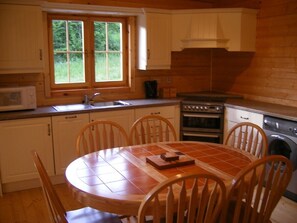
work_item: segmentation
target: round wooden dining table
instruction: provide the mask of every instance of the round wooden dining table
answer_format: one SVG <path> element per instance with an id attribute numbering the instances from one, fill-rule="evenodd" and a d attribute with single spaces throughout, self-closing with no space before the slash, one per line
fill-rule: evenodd
<path id="1" fill-rule="evenodd" d="M 145 195 L 154 187 L 159 183 L 172 176 L 187 172 L 212 173 L 223 179 L 227 186 L 230 185 L 233 178 L 239 171 L 257 158 L 246 152 L 220 144 L 200 142 L 184 141 L 179 141 L 175 142 L 166 142 L 107 149 L 85 155 L 73 161 L 67 168 L 65 174 L 67 184 L 71 191 L 75 199 L 85 205 L 104 211 L 115 213 L 121 215 L 136 216 L 141 202 Z M 179 156 L 177 160 L 171 160 L 175 155 Z"/>

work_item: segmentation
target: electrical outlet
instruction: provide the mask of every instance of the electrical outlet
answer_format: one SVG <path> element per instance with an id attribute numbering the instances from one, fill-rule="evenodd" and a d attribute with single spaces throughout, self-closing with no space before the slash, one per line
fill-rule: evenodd
<path id="1" fill-rule="evenodd" d="M 172 77 L 168 76 L 166 78 L 166 83 L 171 84 L 172 82 Z"/>

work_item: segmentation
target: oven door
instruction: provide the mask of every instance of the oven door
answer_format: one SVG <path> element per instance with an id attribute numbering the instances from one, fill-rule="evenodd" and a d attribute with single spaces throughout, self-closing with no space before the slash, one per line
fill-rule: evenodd
<path id="1" fill-rule="evenodd" d="M 182 114 L 181 121 L 181 125 L 182 131 L 191 131 L 208 132 L 222 133 L 223 131 L 223 123 L 224 119 L 223 114 L 203 113 L 191 113 L 183 112 Z"/>

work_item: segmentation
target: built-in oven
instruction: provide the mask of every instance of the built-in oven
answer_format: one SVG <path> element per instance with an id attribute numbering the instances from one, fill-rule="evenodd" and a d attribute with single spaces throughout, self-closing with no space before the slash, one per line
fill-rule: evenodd
<path id="1" fill-rule="evenodd" d="M 198 141 L 218 143 L 223 143 L 224 107 L 223 102 L 213 101 L 202 101 L 188 100 L 184 100 L 181 105 L 181 140 L 190 141 Z"/>

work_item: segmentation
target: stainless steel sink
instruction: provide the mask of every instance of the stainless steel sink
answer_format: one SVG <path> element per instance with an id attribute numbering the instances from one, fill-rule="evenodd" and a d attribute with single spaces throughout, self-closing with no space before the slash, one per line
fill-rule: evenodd
<path id="1" fill-rule="evenodd" d="M 57 111 L 72 111 L 81 110 L 90 109 L 90 106 L 89 105 L 79 104 L 71 104 L 69 105 L 61 105 L 53 106 L 53 108 Z"/>
<path id="2" fill-rule="evenodd" d="M 102 102 L 96 102 L 91 104 L 92 107 L 113 107 L 117 106 L 115 107 L 129 105 L 131 104 L 123 101 L 118 100 L 120 101 L 116 101 Z"/>
<path id="3" fill-rule="evenodd" d="M 118 100 L 120 101 L 97 102 L 93 103 L 89 105 L 81 104 L 60 105 L 54 106 L 52 107 L 57 111 L 76 111 L 88 109 L 90 110 L 91 109 L 109 107 L 116 107 L 129 105 L 131 104 L 123 101 Z"/>

